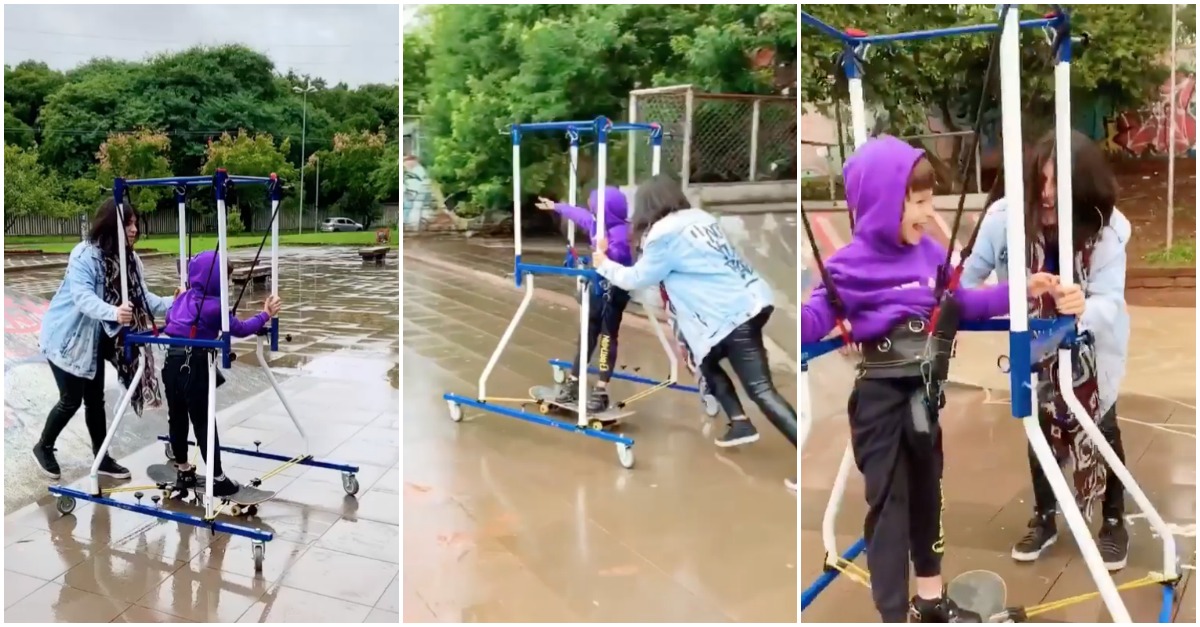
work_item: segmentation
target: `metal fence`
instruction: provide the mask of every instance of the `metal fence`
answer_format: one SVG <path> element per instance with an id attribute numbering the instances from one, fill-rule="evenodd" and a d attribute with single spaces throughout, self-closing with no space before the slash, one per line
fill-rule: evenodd
<path id="1" fill-rule="evenodd" d="M 677 173 L 685 186 L 695 183 L 750 182 L 769 180 L 795 180 L 797 172 L 797 100 L 791 97 L 732 94 L 699 93 L 690 85 L 633 90 L 630 94 L 629 115 L 631 121 L 661 123 L 668 138 L 662 145 L 662 171 Z M 631 145 L 628 156 L 627 173 L 629 185 L 649 174 L 648 161 L 635 159 L 636 151 L 650 149 Z"/>

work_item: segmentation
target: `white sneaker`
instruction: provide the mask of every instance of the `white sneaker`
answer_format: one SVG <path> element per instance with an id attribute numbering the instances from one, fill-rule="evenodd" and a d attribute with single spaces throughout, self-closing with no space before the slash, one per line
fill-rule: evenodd
<path id="1" fill-rule="evenodd" d="M 795 479 L 789 478 L 784 480 L 785 487 L 793 493 L 797 493 L 797 480 Z"/>

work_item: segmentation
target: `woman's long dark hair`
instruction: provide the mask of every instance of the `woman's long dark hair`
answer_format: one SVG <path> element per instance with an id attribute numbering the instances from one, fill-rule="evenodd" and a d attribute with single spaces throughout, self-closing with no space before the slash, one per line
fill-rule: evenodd
<path id="1" fill-rule="evenodd" d="M 635 209 L 630 231 L 630 246 L 635 250 L 639 248 L 646 233 L 661 219 L 674 212 L 691 208 L 690 203 L 679 182 L 674 178 L 665 174 L 657 174 L 639 185 L 635 197 L 634 207 Z"/>
<path id="2" fill-rule="evenodd" d="M 131 202 L 124 203 L 122 210 L 125 220 L 123 225 L 118 229 L 118 213 L 116 204 L 113 198 L 109 196 L 99 207 L 93 219 L 88 236 L 88 241 L 100 248 L 107 255 L 118 255 L 119 238 L 125 238 L 124 227 L 138 218 L 138 214 Z"/>
<path id="3" fill-rule="evenodd" d="M 1117 197 L 1116 180 L 1101 149 L 1087 136 L 1074 130 L 1071 134 L 1071 164 L 1073 239 L 1074 248 L 1078 252 L 1109 223 Z M 1057 234 L 1045 233 L 1041 220 L 1041 196 L 1046 180 L 1043 172 L 1046 162 L 1055 163 L 1055 182 L 1063 180 L 1057 173 L 1055 136 L 1053 131 L 1045 135 L 1035 148 L 1032 158 L 1026 161 L 1026 225 L 1027 241 L 1032 243 L 1040 233 L 1044 236 L 1043 241 L 1057 240 Z"/>

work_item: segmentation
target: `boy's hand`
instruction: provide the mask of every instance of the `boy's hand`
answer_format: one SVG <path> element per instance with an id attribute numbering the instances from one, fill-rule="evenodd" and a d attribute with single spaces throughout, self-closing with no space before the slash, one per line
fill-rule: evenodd
<path id="1" fill-rule="evenodd" d="M 1059 276 L 1048 273 L 1035 273 L 1028 278 L 1028 295 L 1035 298 L 1051 292 L 1059 283 Z"/>
<path id="2" fill-rule="evenodd" d="M 272 317 L 275 317 L 281 309 L 281 300 L 276 296 L 271 295 L 264 302 L 263 311 L 267 313 Z"/>
<path id="3" fill-rule="evenodd" d="M 602 236 L 597 239 L 593 256 L 593 267 L 600 265 L 606 258 L 606 254 L 608 246 L 605 237 Z"/>
<path id="4" fill-rule="evenodd" d="M 1059 286 L 1055 294 L 1055 298 L 1058 311 L 1064 315 L 1070 315 L 1079 316 L 1084 313 L 1086 306 L 1086 299 L 1081 287 L 1077 284 L 1069 285 Z"/>
<path id="5" fill-rule="evenodd" d="M 535 207 L 540 210 L 547 211 L 554 211 L 555 202 L 552 200 L 543 197 L 539 197 L 535 203 Z"/>

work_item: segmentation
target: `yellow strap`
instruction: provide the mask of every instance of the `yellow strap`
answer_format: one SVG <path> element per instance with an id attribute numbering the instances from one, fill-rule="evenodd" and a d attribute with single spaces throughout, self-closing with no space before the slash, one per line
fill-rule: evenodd
<path id="1" fill-rule="evenodd" d="M 495 397 L 486 397 L 478 399 L 482 402 L 492 402 L 515 403 L 523 404 L 528 403 L 537 402 L 537 399 L 529 398 L 517 398 Z"/>
<path id="2" fill-rule="evenodd" d="M 621 406 L 627 406 L 637 401 L 645 398 L 656 392 L 660 391 L 669 387 L 673 382 L 669 381 L 665 381 L 635 394 L 629 397 L 620 403 Z"/>
<path id="3" fill-rule="evenodd" d="M 1025 611 L 1026 616 L 1031 617 L 1091 600 L 1100 596 L 1099 591 L 1082 594 L 1055 601 L 1027 607 Z M 1117 591 L 1124 591 L 1163 583 L 1167 581 L 1161 574 L 1150 574 L 1142 578 L 1117 586 Z"/>
<path id="4" fill-rule="evenodd" d="M 830 566 L 837 570 L 849 579 L 870 589 L 869 574 L 867 570 L 856 565 L 852 562 L 840 558 Z"/>

